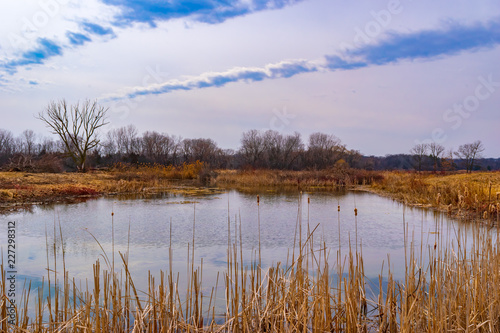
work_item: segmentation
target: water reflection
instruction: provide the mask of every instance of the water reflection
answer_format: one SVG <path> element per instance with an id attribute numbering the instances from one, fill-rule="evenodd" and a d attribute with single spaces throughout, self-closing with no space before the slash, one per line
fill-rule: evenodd
<path id="1" fill-rule="evenodd" d="M 224 271 L 226 267 L 228 237 L 242 246 L 245 261 L 248 265 L 256 258 L 259 245 L 259 223 L 263 265 L 267 267 L 278 262 L 286 264 L 292 249 L 297 246 L 299 235 L 303 242 L 308 236 L 308 231 L 316 228 L 313 238 L 318 248 L 326 244 L 335 271 L 337 251 L 347 254 L 349 247 L 362 249 L 366 276 L 374 280 L 381 273 L 382 263 L 386 266 L 389 258 L 395 279 L 404 277 L 405 241 L 425 253 L 426 246 L 433 246 L 437 237 L 455 237 L 459 222 L 451 221 L 441 213 L 419 208 L 410 208 L 390 199 L 363 192 L 327 192 L 265 191 L 259 192 L 260 202 L 258 206 L 255 192 L 240 192 L 232 190 L 223 193 L 217 192 L 196 196 L 177 193 L 160 193 L 153 195 L 120 196 L 94 199 L 74 204 L 34 206 L 29 210 L 0 216 L 0 238 L 4 249 L 7 221 L 17 221 L 18 267 L 19 274 L 32 277 L 34 281 L 47 275 L 46 266 L 54 267 L 56 261 L 60 271 L 63 251 L 66 268 L 77 281 L 91 280 L 92 266 L 98 258 L 105 267 L 104 258 L 112 258 L 112 246 L 116 254 L 129 252 L 129 265 L 137 286 L 146 286 L 148 270 L 157 276 L 160 270 L 168 270 L 170 245 L 173 250 L 173 272 L 186 272 L 188 248 L 194 242 L 196 264 L 203 259 L 204 285 L 212 287 L 218 271 Z M 117 258 L 117 268 L 122 266 Z M 298 228 L 303 232 L 297 236 Z"/>

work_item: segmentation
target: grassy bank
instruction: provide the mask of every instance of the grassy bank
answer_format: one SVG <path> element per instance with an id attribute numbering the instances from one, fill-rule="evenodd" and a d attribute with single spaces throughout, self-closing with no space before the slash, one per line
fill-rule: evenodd
<path id="1" fill-rule="evenodd" d="M 336 190 L 340 188 L 361 189 L 388 196 L 411 205 L 436 208 L 457 217 L 479 218 L 493 222 L 500 220 L 500 172 L 481 172 L 469 174 L 453 174 L 445 175 L 425 173 L 397 172 L 377 172 L 347 168 L 313 171 L 250 170 L 245 171 L 227 170 L 210 171 L 200 162 L 177 167 L 156 165 L 144 165 L 133 167 L 118 165 L 109 170 L 84 173 L 41 174 L 14 172 L 0 172 L 0 210 L 26 204 L 55 202 L 102 195 L 125 193 L 147 193 L 178 190 L 179 185 L 199 186 L 208 183 L 223 188 L 235 188 L 241 190 L 258 190 L 264 188 L 282 188 L 290 190 Z"/>
<path id="2" fill-rule="evenodd" d="M 119 165 L 105 171 L 94 171 L 86 173 L 35 173 L 13 172 L 0 172 L 0 209 L 7 209 L 21 205 L 37 203 L 49 203 L 61 201 L 69 201 L 82 198 L 111 194 L 136 193 L 148 193 L 172 190 L 177 187 L 180 180 L 185 185 L 196 185 L 199 175 L 203 173 L 204 165 L 198 162 L 177 167 L 154 165 L 142 165 L 138 167 L 131 167 Z"/>
<path id="3" fill-rule="evenodd" d="M 408 204 L 426 207 L 432 207 L 442 211 L 445 211 L 454 216 L 487 220 L 498 223 L 500 215 L 500 172 L 480 172 L 468 174 L 464 173 L 447 175 L 394 172 L 383 172 L 382 177 L 375 180 L 367 190 L 389 196 L 395 199 Z"/>

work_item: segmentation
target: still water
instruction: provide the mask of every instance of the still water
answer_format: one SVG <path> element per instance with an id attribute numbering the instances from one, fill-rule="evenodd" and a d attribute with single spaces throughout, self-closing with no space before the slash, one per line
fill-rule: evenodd
<path id="1" fill-rule="evenodd" d="M 129 265 L 135 285 L 144 290 L 147 286 L 148 271 L 157 276 L 161 270 L 168 271 L 170 246 L 172 250 L 173 272 L 180 272 L 180 288 L 187 270 L 188 246 L 192 246 L 194 236 L 195 265 L 200 266 L 203 259 L 203 285 L 210 289 L 215 284 L 217 273 L 226 270 L 228 237 L 234 242 L 236 230 L 238 245 L 240 228 L 244 260 L 248 265 L 256 258 L 259 245 L 259 224 L 263 268 L 280 262 L 285 264 L 294 247 L 297 227 L 301 227 L 303 240 L 307 238 L 307 231 L 316 228 L 313 241 L 319 246 L 326 245 L 330 252 L 331 268 L 335 270 L 337 251 L 348 252 L 348 247 L 362 249 L 366 277 L 375 279 L 381 272 L 383 262 L 385 273 L 389 256 L 391 269 L 396 279 L 404 277 L 405 240 L 415 239 L 413 246 L 425 256 L 426 248 L 434 245 L 436 237 L 454 238 L 460 222 L 449 220 L 442 214 L 423 209 L 409 208 L 390 199 L 364 192 L 321 193 L 279 193 L 262 191 L 259 206 L 256 195 L 231 190 L 217 194 L 191 197 L 169 193 L 147 198 L 100 198 L 79 203 L 48 206 L 35 206 L 28 210 L 0 216 L 0 244 L 6 261 L 7 225 L 9 221 L 16 221 L 16 265 L 19 289 L 29 279 L 34 287 L 40 285 L 43 277 L 47 278 L 47 266 L 62 273 L 63 253 L 66 270 L 82 287 L 92 283 L 92 266 L 98 260 L 105 269 L 107 260 L 113 262 L 113 248 L 116 271 L 123 267 L 119 253 L 129 253 Z"/>

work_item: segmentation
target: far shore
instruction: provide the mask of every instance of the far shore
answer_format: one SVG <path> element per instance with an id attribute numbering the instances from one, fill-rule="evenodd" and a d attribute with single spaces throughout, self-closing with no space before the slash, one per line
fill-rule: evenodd
<path id="1" fill-rule="evenodd" d="M 256 192 L 267 189 L 281 189 L 291 191 L 335 191 L 343 189 L 366 191 L 389 197 L 409 205 L 431 208 L 446 212 L 451 216 L 470 219 L 480 219 L 498 223 L 500 206 L 500 172 L 484 172 L 441 174 L 392 171 L 371 171 L 352 169 L 308 171 L 250 170 L 245 171 L 229 170 L 209 171 L 194 167 L 188 170 L 182 170 L 165 167 L 136 168 L 80 173 L 46 173 L 0 172 L 0 212 L 6 212 L 31 205 L 72 202 L 89 198 L 122 194 L 141 194 L 145 195 L 170 191 L 181 193 L 190 191 L 190 195 L 210 193 L 215 189 L 234 189 Z"/>

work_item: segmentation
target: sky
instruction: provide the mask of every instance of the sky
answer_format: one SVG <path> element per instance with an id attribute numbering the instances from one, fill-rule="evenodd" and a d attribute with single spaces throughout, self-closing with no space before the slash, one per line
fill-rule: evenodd
<path id="1" fill-rule="evenodd" d="M 389 0 L 383 1 L 289 0 L 190 1 L 128 0 L 20 0 L 0 2 L 0 129 L 7 129 L 18 135 L 27 128 L 45 136 L 51 133 L 36 116 L 52 101 L 64 99 L 72 104 L 90 99 L 109 109 L 107 130 L 133 124 L 141 133 L 152 130 L 186 138 L 212 138 L 222 148 L 238 149 L 243 132 L 253 129 L 264 131 L 270 129 L 286 134 L 298 131 L 306 144 L 310 133 L 319 132 L 336 135 L 350 149 L 359 150 L 362 154 L 381 156 L 408 152 L 415 144 L 435 142 L 455 151 L 459 145 L 479 140 L 484 144 L 486 157 L 500 158 L 500 5 L 497 0 L 471 1 Z"/>

